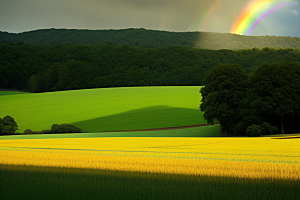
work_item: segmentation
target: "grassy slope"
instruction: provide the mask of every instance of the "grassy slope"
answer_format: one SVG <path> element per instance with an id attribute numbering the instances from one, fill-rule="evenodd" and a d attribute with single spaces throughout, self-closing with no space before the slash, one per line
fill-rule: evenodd
<path id="1" fill-rule="evenodd" d="M 177 87 L 147 87 L 125 88 L 111 88 L 54 92 L 33 94 L 33 93 L 18 95 L 8 95 L 0 96 L 1 105 L 0 106 L 0 117 L 7 115 L 14 117 L 19 126 L 18 132 L 22 132 L 26 129 L 38 130 L 49 129 L 53 123 L 72 123 L 78 126 L 87 132 L 96 132 L 116 130 L 126 130 L 151 128 L 172 127 L 197 124 L 206 123 L 199 109 L 199 105 L 201 97 L 199 92 L 200 86 L 187 87 L 179 86 Z"/>

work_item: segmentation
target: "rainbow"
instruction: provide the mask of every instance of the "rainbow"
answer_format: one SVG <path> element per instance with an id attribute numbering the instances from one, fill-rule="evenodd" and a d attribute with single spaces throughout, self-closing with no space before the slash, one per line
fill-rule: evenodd
<path id="1" fill-rule="evenodd" d="M 280 9 L 290 5 L 294 5 L 295 3 L 291 0 L 250 0 L 252 1 L 248 2 L 244 9 L 236 20 L 233 24 L 230 30 L 230 33 L 233 33 L 243 35 L 249 35 L 257 25 L 269 15 Z"/>
<path id="2" fill-rule="evenodd" d="M 201 31 L 206 31 L 206 28 L 212 16 L 219 4 L 220 0 L 208 0 L 206 1 L 200 1 L 196 14 L 193 19 L 191 25 L 189 26 L 189 30 L 194 30 L 192 29 L 200 30 L 198 29 L 201 28 Z M 202 24 L 202 27 L 200 27 L 199 26 L 199 24 Z M 204 18 L 204 22 L 203 20 Z"/>
<path id="3" fill-rule="evenodd" d="M 219 2 L 219 0 L 215 0 L 212 5 L 205 19 L 203 26 L 202 25 L 201 31 L 205 31 L 208 23 L 212 15 L 215 10 L 217 5 Z"/>

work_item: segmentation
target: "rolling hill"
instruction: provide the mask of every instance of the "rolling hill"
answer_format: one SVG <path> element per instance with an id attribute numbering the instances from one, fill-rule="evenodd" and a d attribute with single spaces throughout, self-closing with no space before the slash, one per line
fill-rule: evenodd
<path id="1" fill-rule="evenodd" d="M 188 87 L 153 87 L 109 88 L 81 90 L 41 93 L 26 93 L 10 95 L 0 95 L 1 106 L 0 113 L 1 118 L 7 115 L 14 117 L 19 127 L 18 132 L 22 133 L 27 129 L 38 131 L 46 129 L 50 129 L 52 124 L 70 123 L 75 125 L 87 132 L 95 132 L 125 130 L 133 130 L 157 128 L 185 126 L 206 123 L 203 117 L 203 113 L 200 112 L 199 107 L 201 96 L 199 92 L 200 86 L 190 86 Z"/>
<path id="2" fill-rule="evenodd" d="M 259 36 L 245 36 L 227 33 L 197 32 L 174 32 L 140 29 L 129 28 L 131 29 L 111 30 L 87 30 L 65 29 L 43 29 L 15 34 L 15 33 L 0 32 L 0 43 L 22 42 L 30 44 L 97 44 L 120 45 L 124 45 L 144 47 L 180 46 L 185 46 L 216 50 L 219 49 L 229 49 L 233 50 L 244 49 L 251 49 L 255 47 L 262 49 L 266 47 L 277 48 L 296 48 L 300 49 L 300 38 L 296 37 Z"/>

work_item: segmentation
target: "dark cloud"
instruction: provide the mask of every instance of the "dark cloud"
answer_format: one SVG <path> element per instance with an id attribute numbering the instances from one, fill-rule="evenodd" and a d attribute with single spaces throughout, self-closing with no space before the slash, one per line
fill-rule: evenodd
<path id="1" fill-rule="evenodd" d="M 144 28 L 149 29 L 155 29 L 173 31 L 200 31 L 206 19 L 208 23 L 205 27 L 206 31 L 219 32 L 229 32 L 231 25 L 249 0 L 0 0 L 0 31 L 21 32 L 37 29 L 52 28 L 100 29 Z M 277 26 L 282 26 L 286 31 L 280 31 L 279 35 L 294 35 L 296 31 L 300 37 L 300 28 L 295 24 L 299 22 L 300 11 L 298 7 L 290 8 L 290 14 L 277 21 Z M 256 34 L 267 35 L 272 29 L 261 28 L 261 31 L 256 30 Z M 208 21 L 207 19 L 208 13 L 214 2 L 216 2 L 215 7 Z M 270 23 L 275 23 L 269 19 Z"/>

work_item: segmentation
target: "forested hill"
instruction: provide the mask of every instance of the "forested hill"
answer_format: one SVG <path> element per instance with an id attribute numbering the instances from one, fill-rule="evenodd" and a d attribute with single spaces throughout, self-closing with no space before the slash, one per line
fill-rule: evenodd
<path id="1" fill-rule="evenodd" d="M 286 61 L 291 61 L 300 62 L 300 49 L 280 49 L 278 50 L 270 48 L 259 49 L 255 48 L 247 50 L 209 50 L 186 47 L 173 46 L 152 48 L 134 47 L 126 45 L 91 45 L 69 44 L 47 44 L 33 45 L 18 43 L 0 44 L 0 88 L 28 90 L 36 92 L 90 88 L 111 87 L 150 86 L 197 86 L 201 85 L 205 73 L 212 68 L 221 64 L 239 64 L 249 75 L 260 65 L 266 63 L 274 63 Z"/>
<path id="2" fill-rule="evenodd" d="M 144 47 L 180 46 L 198 47 L 198 48 L 215 50 L 220 49 L 229 49 L 233 50 L 244 49 L 251 49 L 255 47 L 262 49 L 266 47 L 277 48 L 295 48 L 300 49 L 300 38 L 296 37 L 259 36 L 245 36 L 226 33 L 196 32 L 172 32 L 130 28 L 132 29 L 110 30 L 85 30 L 63 29 L 43 29 L 15 34 L 15 33 L 0 32 L 0 43 L 9 43 L 22 42 L 30 44 L 97 44 L 120 45 L 124 45 Z"/>

